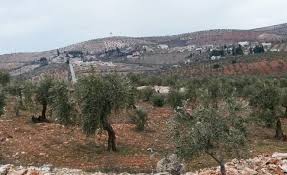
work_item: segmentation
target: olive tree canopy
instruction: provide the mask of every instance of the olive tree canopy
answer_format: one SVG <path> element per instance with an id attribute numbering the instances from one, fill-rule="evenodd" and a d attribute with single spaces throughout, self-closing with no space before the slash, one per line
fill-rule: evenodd
<path id="1" fill-rule="evenodd" d="M 108 132 L 108 151 L 116 151 L 115 132 L 113 128 L 108 119 L 108 117 L 113 111 L 123 107 L 129 106 L 133 104 L 133 94 L 132 87 L 127 80 L 123 78 L 116 75 L 99 76 L 95 75 L 90 75 L 79 80 L 76 85 L 76 91 L 82 114 L 83 131 L 88 135 L 92 135 L 95 134 L 96 130 L 101 128 Z"/>

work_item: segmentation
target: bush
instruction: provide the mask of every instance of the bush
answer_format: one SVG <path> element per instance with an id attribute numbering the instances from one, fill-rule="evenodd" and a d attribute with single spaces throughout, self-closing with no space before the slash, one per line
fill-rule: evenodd
<path id="1" fill-rule="evenodd" d="M 148 116 L 146 111 L 142 109 L 137 109 L 134 115 L 131 116 L 131 119 L 134 124 L 136 124 L 136 129 L 139 131 L 143 131 L 145 128 L 147 121 L 147 116 Z"/>
<path id="2" fill-rule="evenodd" d="M 154 90 L 150 87 L 146 88 L 142 90 L 139 90 L 140 98 L 141 99 L 144 101 L 150 101 L 150 99 L 153 95 L 154 94 Z"/>
<path id="3" fill-rule="evenodd" d="M 173 90 L 169 93 L 167 101 L 169 105 L 170 103 L 171 107 L 175 108 L 174 109 L 178 107 L 181 107 L 184 99 L 184 94 L 178 91 L 174 90 Z"/>
<path id="4" fill-rule="evenodd" d="M 160 95 L 161 94 L 157 94 L 153 96 L 151 100 L 152 100 L 153 106 L 158 107 L 163 107 L 165 103 L 165 101 L 164 96 Z"/>
<path id="5" fill-rule="evenodd" d="M 220 66 L 219 64 L 214 64 L 213 67 L 213 69 L 217 69 L 221 67 Z"/>

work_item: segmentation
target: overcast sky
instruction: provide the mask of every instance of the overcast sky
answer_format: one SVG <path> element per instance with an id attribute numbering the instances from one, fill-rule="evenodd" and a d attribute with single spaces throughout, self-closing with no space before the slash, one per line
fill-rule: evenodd
<path id="1" fill-rule="evenodd" d="M 246 29 L 265 26 L 287 22 L 287 0 L 182 0 L 0 0 L 0 54 L 15 52 L 39 51 L 57 48 L 82 41 L 109 36 L 111 32 L 114 36 L 148 36 L 177 34 L 202 30 L 221 28 L 231 28 Z"/>

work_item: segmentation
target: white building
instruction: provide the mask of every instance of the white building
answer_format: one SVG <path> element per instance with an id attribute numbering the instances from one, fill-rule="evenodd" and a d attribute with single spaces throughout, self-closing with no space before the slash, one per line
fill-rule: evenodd
<path id="1" fill-rule="evenodd" d="M 262 43 L 263 48 L 264 46 L 265 51 L 271 49 L 272 45 L 272 43 Z"/>
<path id="2" fill-rule="evenodd" d="M 217 60 L 221 59 L 221 56 L 213 56 L 212 55 L 211 60 Z"/>
<path id="3" fill-rule="evenodd" d="M 162 49 L 169 49 L 169 46 L 164 44 L 161 44 L 157 46 L 159 47 L 157 48 Z"/>
<path id="4" fill-rule="evenodd" d="M 247 41 L 240 41 L 242 42 L 238 42 L 238 44 L 244 47 L 245 47 L 249 46 L 249 42 Z"/>
<path id="5" fill-rule="evenodd" d="M 273 52 L 280 52 L 280 49 L 276 49 L 274 48 L 269 51 Z"/>

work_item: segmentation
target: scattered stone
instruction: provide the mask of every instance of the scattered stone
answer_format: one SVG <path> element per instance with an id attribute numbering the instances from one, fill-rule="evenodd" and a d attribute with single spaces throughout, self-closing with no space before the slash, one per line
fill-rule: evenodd
<path id="1" fill-rule="evenodd" d="M 228 175 L 287 175 L 287 159 L 284 159 L 286 153 L 277 153 L 270 156 L 258 156 L 252 159 L 242 160 L 234 159 L 230 162 L 226 163 L 226 170 Z M 96 173 L 85 172 L 81 170 L 76 169 L 58 168 L 53 168 L 53 165 L 44 165 L 40 167 L 23 167 L 21 166 L 15 167 L 12 165 L 0 165 L 0 175 L 107 175 L 112 173 L 107 174 L 98 172 Z M 175 175 L 184 174 L 184 165 L 180 162 L 178 157 L 174 154 L 173 154 L 161 160 L 157 164 L 157 170 L 159 172 L 153 175 Z M 188 172 L 184 175 L 220 175 L 220 167 L 214 167 L 212 168 L 208 168 L 195 172 Z M 128 173 L 122 173 L 118 175 L 133 175 Z M 135 175 L 147 175 L 149 174 L 137 174 Z"/>
<path id="2" fill-rule="evenodd" d="M 45 156 L 47 154 L 45 153 L 39 153 L 39 156 Z"/>
<path id="3" fill-rule="evenodd" d="M 9 171 L 7 175 L 26 175 L 28 171 L 27 169 L 23 169 L 21 170 L 17 170 Z"/>
<path id="4" fill-rule="evenodd" d="M 169 156 L 160 160 L 157 164 L 156 170 L 158 173 L 167 172 L 173 175 L 177 175 L 182 174 L 185 172 L 185 168 L 183 162 L 182 164 L 176 154 L 173 154 Z"/>
<path id="5" fill-rule="evenodd" d="M 280 153 L 274 152 L 276 153 L 273 153 L 272 157 L 278 159 L 287 159 L 287 153 Z"/>
<path id="6" fill-rule="evenodd" d="M 245 167 L 241 172 L 242 175 L 254 175 L 258 174 L 258 172 L 254 170 L 247 167 Z"/>
<path id="7" fill-rule="evenodd" d="M 13 165 L 7 164 L 9 165 L 5 165 L 1 166 L 0 164 L 0 175 L 6 175 L 12 166 Z"/>
<path id="8" fill-rule="evenodd" d="M 281 167 L 281 168 L 285 174 L 286 172 L 287 174 L 287 164 L 283 164 Z"/>

